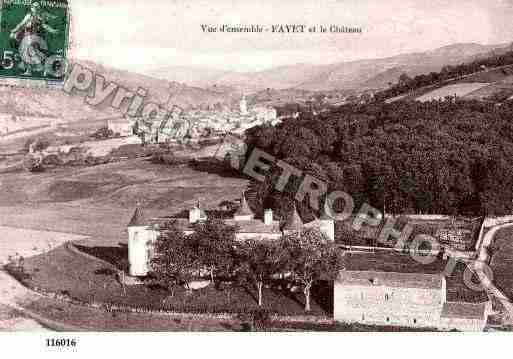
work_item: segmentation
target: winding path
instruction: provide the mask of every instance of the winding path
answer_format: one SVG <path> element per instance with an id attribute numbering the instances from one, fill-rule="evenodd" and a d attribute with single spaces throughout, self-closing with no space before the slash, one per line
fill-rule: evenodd
<path id="1" fill-rule="evenodd" d="M 488 249 L 492 242 L 497 232 L 498 231 L 505 228 L 513 227 L 513 223 L 505 223 L 498 225 L 492 226 L 484 236 L 481 241 L 478 252 L 478 257 L 475 263 L 475 270 L 483 286 L 489 295 L 495 297 L 503 306 L 507 312 L 509 320 L 513 320 L 513 304 L 509 298 L 498 288 L 494 284 L 492 280 L 486 272 L 490 270 L 489 264 L 491 260 Z"/>
<path id="2" fill-rule="evenodd" d="M 37 331 L 46 330 L 45 326 L 41 325 L 38 317 L 23 308 L 23 304 L 32 301 L 39 299 L 39 296 L 26 288 L 1 268 L 2 265 L 7 263 L 10 256 L 19 256 L 28 257 L 46 252 L 67 241 L 86 237 L 67 233 L 32 230 L 0 226 L 0 331 L 14 331 L 18 330 L 22 331 L 33 330 Z"/>

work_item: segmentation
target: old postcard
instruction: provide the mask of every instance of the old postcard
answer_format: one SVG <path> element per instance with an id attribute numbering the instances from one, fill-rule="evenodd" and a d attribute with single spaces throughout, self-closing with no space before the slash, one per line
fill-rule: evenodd
<path id="1" fill-rule="evenodd" d="M 508 0 L 395 0 L 205 1 L 125 0 L 2 0 L 0 12 L 0 329 L 7 332 L 44 331 L 46 348 L 77 348 L 81 339 L 73 335 L 53 335 L 50 331 L 127 332 L 306 332 L 486 332 L 511 331 L 513 323 L 513 42 L 513 2 Z"/>

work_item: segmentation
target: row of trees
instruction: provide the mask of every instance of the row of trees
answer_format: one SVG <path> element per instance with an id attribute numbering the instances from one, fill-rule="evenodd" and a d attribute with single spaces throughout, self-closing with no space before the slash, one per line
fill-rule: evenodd
<path id="1" fill-rule="evenodd" d="M 407 74 L 403 74 L 399 77 L 398 82 L 389 88 L 374 95 L 376 100 L 382 100 L 399 95 L 406 92 L 426 86 L 433 85 L 452 79 L 457 79 L 467 75 L 488 69 L 513 64 L 513 51 L 508 51 L 503 54 L 491 56 L 470 62 L 452 66 L 452 65 L 445 66 L 438 72 L 432 72 L 428 74 L 421 74 L 411 78 Z"/>
<path id="2" fill-rule="evenodd" d="M 275 127 L 264 125 L 246 131 L 249 154 L 252 148 L 258 148 L 317 178 L 327 182 L 330 191 L 341 190 L 351 194 L 357 207 L 365 202 L 388 213 L 403 214 L 425 213 L 479 216 L 486 214 L 501 215 L 513 212 L 513 104 L 508 102 L 501 106 L 475 101 L 459 101 L 453 101 L 379 103 L 341 107 L 334 111 L 323 113 L 319 116 L 302 115 L 297 119 L 290 119 Z M 273 208 L 279 216 L 287 215 L 302 178 L 292 177 L 283 191 L 276 191 L 276 184 L 283 169 L 276 166 L 266 173 L 266 181 L 256 183 L 257 194 L 267 208 Z M 304 201 L 297 206 L 302 218 L 314 218 L 309 203 L 309 199 L 306 195 Z M 335 202 L 336 207 L 344 204 Z"/>
<path id="3" fill-rule="evenodd" d="M 259 307 L 264 305 L 263 290 L 264 286 L 279 278 L 288 280 L 291 285 L 301 285 L 305 298 L 305 311 L 310 311 L 311 286 L 318 280 L 333 280 L 342 266 L 341 252 L 322 234 L 314 229 L 286 236 L 279 240 L 270 241 L 257 239 L 237 242 L 235 235 L 237 228 L 215 219 L 210 220 L 195 225 L 195 233 L 186 236 L 172 221 L 167 225 L 157 240 L 155 247 L 155 256 L 152 262 L 154 272 L 161 284 L 173 291 L 176 285 L 188 285 L 193 279 L 208 277 L 213 284 L 227 280 L 242 284 L 250 284 L 256 288 Z"/>

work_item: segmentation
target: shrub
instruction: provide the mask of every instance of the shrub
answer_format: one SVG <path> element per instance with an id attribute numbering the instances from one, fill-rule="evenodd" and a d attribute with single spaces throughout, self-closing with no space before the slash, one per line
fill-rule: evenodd
<path id="1" fill-rule="evenodd" d="M 30 172 L 40 172 L 44 171 L 44 167 L 42 162 L 41 159 L 35 157 L 30 155 L 28 155 L 23 159 L 23 164 L 24 168 Z"/>
<path id="2" fill-rule="evenodd" d="M 157 148 L 152 154 L 150 160 L 151 162 L 159 164 L 173 165 L 178 163 L 177 159 L 171 151 L 167 149 L 161 148 Z"/>
<path id="3" fill-rule="evenodd" d="M 30 138 L 25 142 L 24 146 L 24 150 L 25 152 L 29 152 L 32 146 L 33 150 L 37 152 L 42 151 L 49 147 L 51 143 L 48 139 L 43 138 L 39 138 L 33 139 L 35 138 Z"/>
<path id="4" fill-rule="evenodd" d="M 44 165 L 51 166 L 55 166 L 62 165 L 63 163 L 62 158 L 57 154 L 51 154 L 43 158 L 42 163 Z"/>
<path id="5" fill-rule="evenodd" d="M 102 139 L 106 139 L 111 138 L 115 136 L 114 132 L 112 130 L 105 126 L 100 128 L 94 133 L 90 136 L 93 138 L 98 140 Z"/>

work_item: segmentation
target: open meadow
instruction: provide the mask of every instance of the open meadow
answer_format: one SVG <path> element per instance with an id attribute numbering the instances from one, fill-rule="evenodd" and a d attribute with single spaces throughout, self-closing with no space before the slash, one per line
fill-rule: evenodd
<path id="1" fill-rule="evenodd" d="M 247 185 L 247 180 L 226 175 L 218 171 L 205 169 L 197 170 L 185 165 L 172 166 L 152 163 L 143 158 L 89 167 L 60 167 L 40 173 L 32 173 L 21 171 L 0 174 L 0 225 L 12 227 L 72 233 L 115 241 L 126 240 L 126 226 L 136 206 L 140 206 L 148 217 L 171 215 L 189 207 L 199 198 L 205 208 L 216 208 L 223 200 L 235 200 Z"/>

